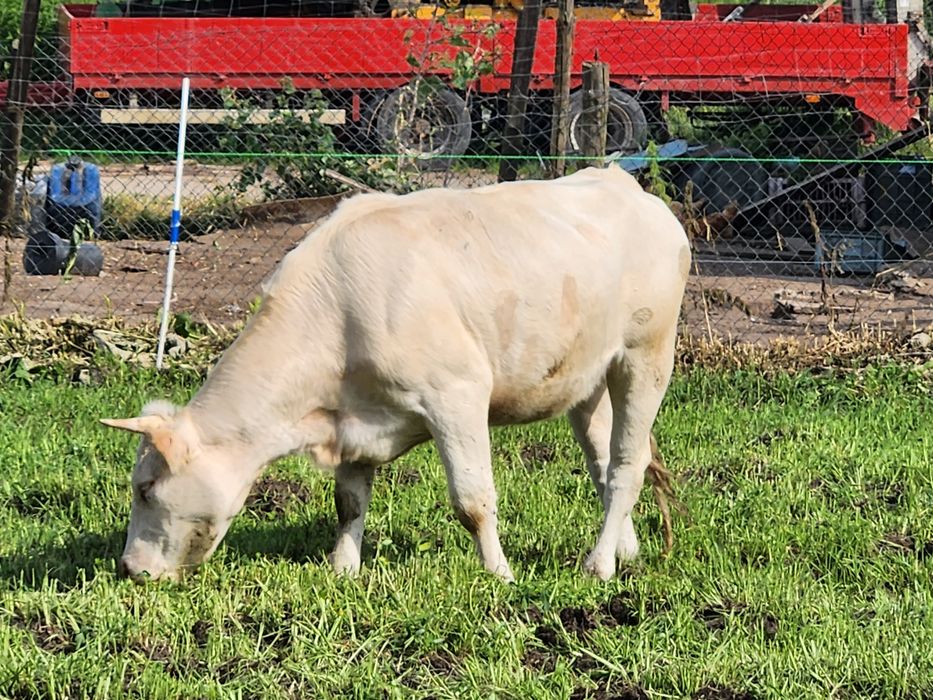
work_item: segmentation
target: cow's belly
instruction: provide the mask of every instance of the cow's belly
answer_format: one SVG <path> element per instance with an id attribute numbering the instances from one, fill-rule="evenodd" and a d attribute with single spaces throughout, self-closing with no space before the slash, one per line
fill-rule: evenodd
<path id="1" fill-rule="evenodd" d="M 543 377 L 536 383 L 499 382 L 494 385 L 489 408 L 489 424 L 494 425 L 508 425 L 533 422 L 561 415 L 574 406 L 589 398 L 605 376 L 605 366 L 592 366 L 575 373 Z"/>
<path id="2" fill-rule="evenodd" d="M 413 414 L 387 408 L 382 410 L 376 409 L 348 412 L 340 415 L 338 432 L 343 461 L 365 463 L 378 465 L 389 462 L 430 438 L 430 434 L 426 427 L 422 418 Z"/>

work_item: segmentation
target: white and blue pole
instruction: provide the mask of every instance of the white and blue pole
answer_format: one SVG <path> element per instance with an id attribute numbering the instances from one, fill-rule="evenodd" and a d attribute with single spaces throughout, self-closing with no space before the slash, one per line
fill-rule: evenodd
<path id="1" fill-rule="evenodd" d="M 161 369 L 163 360 L 172 292 L 175 260 L 180 236 L 182 179 L 187 126 L 190 80 L 186 76 L 182 83 L 175 175 L 175 183 L 173 204 L 170 227 L 170 239 L 165 288 L 157 352 L 156 365 L 157 369 Z"/>

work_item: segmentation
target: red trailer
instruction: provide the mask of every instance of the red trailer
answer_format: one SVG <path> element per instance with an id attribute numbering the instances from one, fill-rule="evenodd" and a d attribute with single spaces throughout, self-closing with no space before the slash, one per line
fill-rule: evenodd
<path id="1" fill-rule="evenodd" d="M 65 5 L 59 11 L 65 75 L 59 85 L 36 86 L 33 95 L 97 105 L 105 122 L 175 122 L 178 90 L 183 74 L 191 79 L 196 108 L 192 122 L 218 122 L 224 115 L 216 96 L 221 88 L 276 91 L 286 78 L 299 90 L 319 88 L 334 108 L 322 116 L 333 123 L 350 122 L 372 125 L 387 144 L 399 145 L 401 135 L 393 132 L 391 113 L 400 91 L 426 70 L 445 79 L 450 71 L 439 65 L 414 68 L 410 57 L 430 42 L 451 56 L 459 49 L 442 41 L 452 25 L 464 25 L 469 49 L 493 58 L 494 71 L 477 79 L 471 90 L 478 96 L 502 96 L 508 89 L 515 21 L 498 19 L 499 32 L 482 32 L 492 20 L 448 19 L 446 23 L 410 17 L 340 18 L 239 17 L 97 17 L 94 5 Z M 736 6 L 702 4 L 688 21 L 623 21 L 577 18 L 572 81 L 575 87 L 581 82 L 581 62 L 597 56 L 610 65 L 613 125 L 609 147 L 627 150 L 641 146 L 647 131 L 645 108 L 650 103 L 663 109 L 679 102 L 788 99 L 850 106 L 869 123 L 876 122 L 904 132 L 929 103 L 917 88 L 927 83 L 930 66 L 923 23 L 855 24 L 844 22 L 841 9 L 832 6 L 813 21 L 797 21 L 814 6 L 750 7 L 741 21 L 723 21 Z M 462 96 L 451 88 L 442 91 L 430 118 L 442 123 L 447 137 L 433 150 L 456 154 L 466 148 L 472 121 Z M 530 89 L 545 98 L 552 87 L 557 23 L 541 20 Z M 571 106 L 579 114 L 582 102 L 577 96 Z"/>

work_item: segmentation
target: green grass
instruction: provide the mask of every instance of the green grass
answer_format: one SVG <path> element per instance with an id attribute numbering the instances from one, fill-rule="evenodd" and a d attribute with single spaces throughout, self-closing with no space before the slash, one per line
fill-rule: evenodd
<path id="1" fill-rule="evenodd" d="M 468 538 L 447 507 L 442 470 L 433 447 L 421 447 L 383 471 L 377 483 L 365 541 L 363 574 L 355 581 L 334 578 L 324 562 L 334 534 L 331 481 L 293 458 L 275 466 L 269 475 L 308 497 L 289 499 L 273 488 L 239 517 L 215 558 L 183 583 L 140 587 L 114 577 L 114 559 L 123 547 L 134 440 L 95 424 L 100 416 L 135 414 L 144 400 L 158 394 L 184 401 L 198 380 L 103 365 L 97 386 L 72 385 L 67 379 L 0 377 L 0 697 L 606 698 L 648 697 L 899 698 L 933 694 L 933 542 L 930 399 L 932 367 L 878 366 L 840 376 L 694 370 L 674 380 L 657 427 L 668 465 L 684 477 L 679 489 L 690 515 L 675 519 L 676 549 L 661 560 L 657 512 L 647 489 L 636 512 L 643 557 L 619 579 L 604 584 L 582 577 L 578 568 L 598 529 L 599 510 L 575 443 L 564 421 L 495 432 L 494 447 L 503 543 L 519 581 L 504 586 L 481 571 Z"/>

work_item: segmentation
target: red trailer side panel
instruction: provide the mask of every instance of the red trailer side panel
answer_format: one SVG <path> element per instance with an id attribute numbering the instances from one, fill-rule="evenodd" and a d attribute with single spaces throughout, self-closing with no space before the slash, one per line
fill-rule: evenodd
<path id="1" fill-rule="evenodd" d="M 353 89 L 400 86 L 415 73 L 408 57 L 437 75 L 447 72 L 428 58 L 427 43 L 442 38 L 443 27 L 428 20 L 376 18 L 335 19 L 287 18 L 93 18 L 89 6 L 64 6 L 61 11 L 67 24 L 67 57 L 76 88 L 131 88 L 178 89 L 182 75 L 190 76 L 194 88 L 278 88 L 287 77 L 299 88 Z M 709 22 L 708 11 L 692 22 L 641 22 L 577 20 L 573 80 L 580 82 L 582 62 L 596 56 L 609 63 L 612 83 L 631 91 L 665 91 L 702 96 L 762 94 L 828 94 L 852 97 L 860 111 L 896 130 L 905 130 L 915 108 L 908 96 L 907 25 L 851 25 L 835 22 Z M 501 30 L 492 41 L 475 32 L 470 39 L 496 54 L 496 72 L 478 82 L 481 93 L 507 90 L 515 23 L 503 21 Z M 554 21 L 541 21 L 532 86 L 541 89 L 551 88 L 556 38 Z"/>

